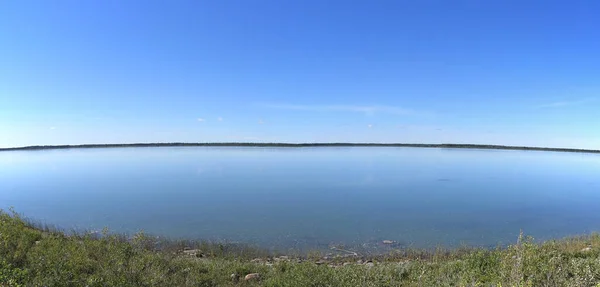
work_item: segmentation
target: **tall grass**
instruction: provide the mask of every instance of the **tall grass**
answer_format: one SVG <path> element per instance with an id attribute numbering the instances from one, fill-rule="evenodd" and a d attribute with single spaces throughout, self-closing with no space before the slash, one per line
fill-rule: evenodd
<path id="1" fill-rule="evenodd" d="M 491 249 L 465 248 L 450 250 L 408 250 L 370 257 L 343 256 L 325 259 L 317 251 L 310 256 L 297 258 L 277 257 L 264 251 L 241 245 L 233 245 L 204 242 L 163 240 L 140 233 L 132 237 L 105 233 L 65 233 L 49 226 L 40 226 L 27 221 L 15 213 L 0 211 L 0 286 L 581 286 L 600 287 L 600 235 L 596 234 L 538 243 L 522 235 L 511 247 Z M 244 276 L 250 273 L 260 273 L 260 279 L 245 281 Z M 357 259 L 367 263 L 356 263 Z"/>

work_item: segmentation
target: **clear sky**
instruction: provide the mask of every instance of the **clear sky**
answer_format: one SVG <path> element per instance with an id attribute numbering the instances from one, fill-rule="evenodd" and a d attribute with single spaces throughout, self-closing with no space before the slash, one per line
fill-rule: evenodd
<path id="1" fill-rule="evenodd" d="M 307 0 L 122 1 L 118 0 L 94 1 L 19 1 L 0 1 L 0 143 L 2 147 L 45 144 L 160 142 L 367 142 L 476 143 L 591 148 L 600 147 L 600 1 L 556 0 L 387 1 Z"/>

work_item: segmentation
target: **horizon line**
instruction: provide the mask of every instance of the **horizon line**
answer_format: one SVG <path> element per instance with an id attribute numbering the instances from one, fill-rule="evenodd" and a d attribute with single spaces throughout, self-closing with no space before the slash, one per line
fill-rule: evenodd
<path id="1" fill-rule="evenodd" d="M 330 146 L 345 147 L 402 147 L 425 148 L 483 149 L 512 150 L 552 151 L 557 152 L 600 153 L 600 150 L 596 149 L 563 148 L 555 147 L 546 147 L 526 146 L 504 145 L 480 144 L 436 143 L 438 144 L 416 143 L 360 143 L 342 142 L 282 143 L 273 142 L 267 143 L 245 142 L 162 142 L 160 143 L 134 143 L 112 144 L 87 144 L 65 145 L 36 145 L 4 148 L 0 148 L 0 151 L 38 150 L 59 149 L 96 148 L 116 148 L 139 147 L 192 147 L 196 146 L 231 147 L 241 146 L 262 147 L 326 147 Z"/>

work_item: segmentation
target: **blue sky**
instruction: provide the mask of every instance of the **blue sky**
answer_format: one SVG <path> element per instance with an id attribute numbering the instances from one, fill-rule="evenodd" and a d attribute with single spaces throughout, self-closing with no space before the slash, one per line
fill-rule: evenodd
<path id="1" fill-rule="evenodd" d="M 600 1 L 479 1 L 363 1 L 293 0 L 145 1 L 22 1 L 0 2 L 0 143 L 1 147 L 46 144 L 251 141 L 256 142 L 376 142 L 473 143 L 600 148 L 600 28 Z"/>

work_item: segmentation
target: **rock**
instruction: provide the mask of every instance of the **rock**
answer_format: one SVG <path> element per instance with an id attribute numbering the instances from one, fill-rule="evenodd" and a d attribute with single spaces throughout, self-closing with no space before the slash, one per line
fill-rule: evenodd
<path id="1" fill-rule="evenodd" d="M 187 249 L 189 250 L 185 250 L 182 252 L 186 255 L 194 257 L 202 257 L 204 256 L 201 250 L 195 249 Z"/>
<path id="2" fill-rule="evenodd" d="M 366 261 L 364 264 L 365 266 L 370 268 L 374 266 L 375 264 L 370 260 Z"/>
<path id="3" fill-rule="evenodd" d="M 584 248 L 580 251 L 583 252 L 588 252 L 592 250 L 592 248 L 591 247 L 588 247 Z"/>
<path id="4" fill-rule="evenodd" d="M 249 273 L 251 274 L 247 274 L 244 278 L 245 281 L 256 280 L 260 279 L 260 274 L 258 273 Z"/>
<path id="5" fill-rule="evenodd" d="M 327 263 L 323 260 L 319 260 L 315 262 L 315 264 L 320 265 Z"/>
<path id="6" fill-rule="evenodd" d="M 259 258 L 254 258 L 256 259 L 253 259 L 249 262 L 254 263 L 260 263 L 264 262 L 263 259 Z"/>
<path id="7" fill-rule="evenodd" d="M 290 260 L 288 256 L 278 256 L 280 257 L 275 257 L 274 260 L 276 262 L 286 261 L 290 261 Z"/>
<path id="8" fill-rule="evenodd" d="M 364 263 L 363 260 L 357 260 L 356 263 L 359 264 L 363 264 Z"/>
<path id="9" fill-rule="evenodd" d="M 396 242 L 392 240 L 383 240 L 383 244 L 392 245 L 390 244 L 395 244 Z"/>
<path id="10" fill-rule="evenodd" d="M 41 241 L 37 240 L 39 241 L 35 241 L 36 246 L 37 245 L 41 243 Z"/>
<path id="11" fill-rule="evenodd" d="M 344 266 L 352 265 L 352 263 L 348 262 L 344 262 L 343 265 Z"/>

